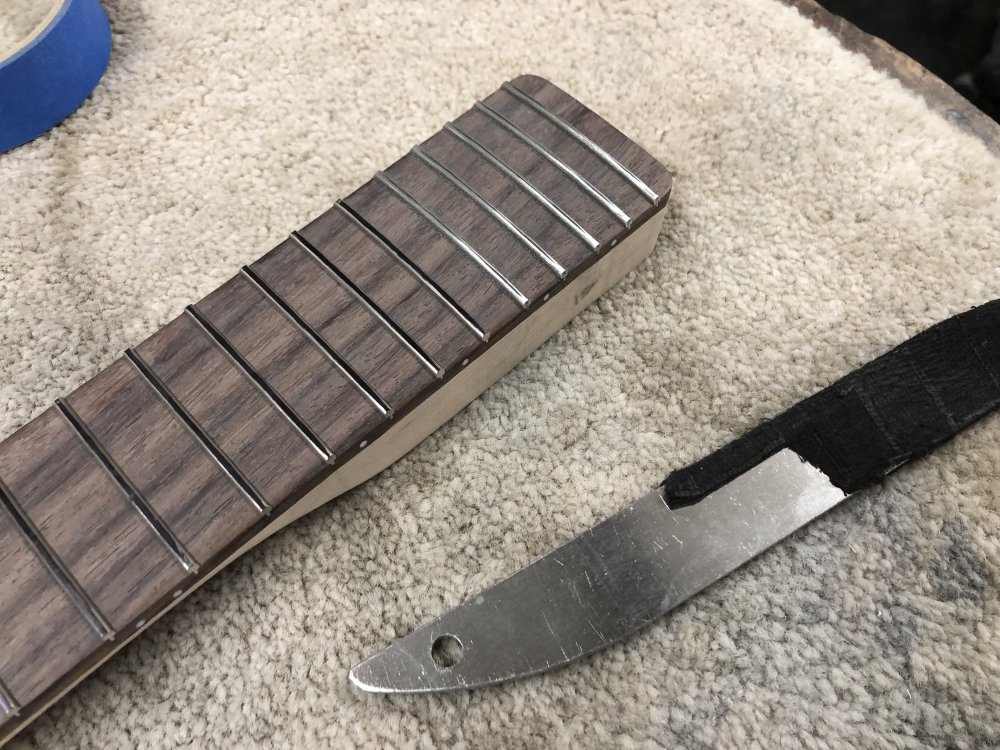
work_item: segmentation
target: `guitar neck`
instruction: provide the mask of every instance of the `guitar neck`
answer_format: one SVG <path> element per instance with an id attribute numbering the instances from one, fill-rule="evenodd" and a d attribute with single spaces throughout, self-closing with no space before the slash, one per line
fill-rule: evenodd
<path id="1" fill-rule="evenodd" d="M 504 86 L 267 253 L 0 444 L 0 739 L 8 736 L 229 560 L 285 523 L 381 469 L 450 417 L 651 250 L 671 185 L 671 176 L 653 157 L 576 100 L 543 79 L 524 76 Z"/>

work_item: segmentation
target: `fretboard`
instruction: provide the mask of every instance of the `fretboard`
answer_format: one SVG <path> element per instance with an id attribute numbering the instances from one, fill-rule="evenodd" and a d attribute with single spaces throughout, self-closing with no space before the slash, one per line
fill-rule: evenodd
<path id="1" fill-rule="evenodd" d="M 525 76 L 505 85 L 218 288 L 0 444 L 0 722 L 5 736 L 207 575 L 339 467 L 363 453 L 384 432 L 545 307 L 557 293 L 661 211 L 672 185 L 669 173 L 649 154 L 575 99 L 540 78 Z"/>

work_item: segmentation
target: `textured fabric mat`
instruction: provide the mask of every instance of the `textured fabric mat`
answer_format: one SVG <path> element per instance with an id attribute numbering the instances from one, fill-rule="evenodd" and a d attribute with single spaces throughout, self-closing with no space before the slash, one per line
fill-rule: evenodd
<path id="1" fill-rule="evenodd" d="M 847 503 L 624 645 L 540 679 L 468 694 L 388 698 L 356 694 L 347 682 L 348 666 L 618 509 L 665 476 L 936 321 L 1000 295 L 1000 214 L 997 159 L 926 109 L 918 98 L 774 0 L 709 2 L 352 2 L 107 2 L 116 36 L 110 69 L 91 100 L 55 132 L 0 158 L 0 434 L 8 434 L 201 296 L 506 79 L 527 71 L 549 77 L 642 143 L 677 174 L 671 211 L 653 257 L 460 415 L 381 476 L 281 533 L 216 577 L 34 724 L 11 747 L 655 747 L 984 747 L 1000 745 L 997 692 L 1000 681 L 1000 419 L 992 416 L 933 455 Z"/>

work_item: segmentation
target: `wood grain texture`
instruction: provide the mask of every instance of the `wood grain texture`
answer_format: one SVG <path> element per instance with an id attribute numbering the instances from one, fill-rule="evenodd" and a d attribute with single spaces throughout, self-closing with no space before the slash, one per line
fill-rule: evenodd
<path id="1" fill-rule="evenodd" d="M 99 638 L 107 626 L 126 640 L 174 599 L 218 570 L 236 551 L 280 525 L 335 468 L 327 452 L 356 468 L 372 442 L 389 429 L 410 431 L 442 421 L 467 402 L 474 387 L 460 377 L 476 370 L 483 354 L 509 368 L 519 335 L 533 341 L 548 324 L 545 302 L 586 273 L 621 240 L 635 254 L 635 238 L 610 213 L 544 157 L 477 112 L 469 112 L 457 121 L 516 173 L 512 178 L 452 135 L 441 131 L 423 143 L 424 152 L 466 185 L 464 189 L 412 153 L 396 162 L 384 173 L 420 206 L 415 209 L 378 181 L 370 181 L 185 312 L 51 409 L 0 444 L 0 476 L 18 505 L 0 506 L 0 717 L 1 741 L 120 645 Z M 504 92 L 487 100 L 635 218 L 634 231 L 662 208 L 644 200 L 592 152 L 564 139 L 546 118 Z M 523 88 L 570 119 L 667 198 L 671 177 L 654 159 L 564 93 L 539 79 L 518 79 Z M 545 202 L 553 202 L 604 243 L 599 256 Z M 477 256 L 533 303 L 526 311 Z M 420 408 L 428 400 L 455 405 L 447 414 Z M 8 696 L 26 708 L 14 719 L 2 707 Z M 648 252 L 653 235 L 644 227 L 641 240 Z M 186 555 L 202 566 L 185 571 Z"/>
<path id="2" fill-rule="evenodd" d="M 502 89 L 483 100 L 530 135 L 538 142 L 585 178 L 631 217 L 636 217 L 645 213 L 651 205 L 650 201 L 623 177 L 579 142 L 568 136 L 556 125 Z"/>
<path id="3" fill-rule="evenodd" d="M 51 577 L 5 512 L 0 510 L 0 630 L 3 646 L 0 650 L 0 678 L 16 700 L 23 705 L 34 699 L 47 687 L 100 647 L 101 640 L 71 601 Z"/>
<path id="4" fill-rule="evenodd" d="M 481 195 L 505 215 L 567 269 L 572 269 L 587 263 L 593 259 L 593 251 L 537 201 L 480 156 L 457 142 L 454 137 L 444 132 L 439 132 L 424 142 L 423 146 L 426 151 L 466 182 L 474 186 Z"/>
<path id="5" fill-rule="evenodd" d="M 473 138 L 544 194 L 586 229 L 606 248 L 616 236 L 621 234 L 622 226 L 615 218 L 569 178 L 560 172 L 533 149 L 499 127 L 480 112 L 470 111 L 456 119 L 456 127 Z"/>
<path id="6" fill-rule="evenodd" d="M 123 628 L 185 580 L 186 572 L 151 530 L 117 485 L 58 411 L 51 408 L 0 444 L 0 475 L 13 496 L 54 551 L 114 628 Z"/>
<path id="7" fill-rule="evenodd" d="M 252 265 L 252 269 L 292 307 L 327 344 L 331 347 L 393 408 L 401 407 L 434 381 L 434 376 L 399 340 L 379 317 L 368 310 L 306 250 L 291 241 L 286 241 Z M 362 423 L 348 433 L 353 437 L 363 434 L 367 427 L 378 421 L 370 405 L 361 403 L 362 398 L 354 387 L 344 400 L 355 409 L 364 409 L 361 414 L 370 424 Z M 312 393 L 313 398 L 326 399 L 322 394 Z M 341 429 L 352 426 L 345 421 L 339 425 Z M 237 328 L 246 328 L 238 321 L 234 321 Z"/>
<path id="8" fill-rule="evenodd" d="M 673 181 L 670 172 L 644 149 L 604 119 L 559 88 L 542 78 L 531 75 L 524 75 L 511 80 L 512 84 L 532 97 L 550 111 L 560 116 L 602 147 L 651 187 L 661 197 L 669 197 Z"/>
<path id="9" fill-rule="evenodd" d="M 474 247 L 534 303 L 558 283 L 559 277 L 510 233 L 466 196 L 413 156 L 407 156 L 395 163 L 386 171 L 415 198 L 457 234 Z"/>
<path id="10" fill-rule="evenodd" d="M 416 344 L 440 366 L 449 370 L 481 344 L 478 337 L 412 272 L 385 247 L 362 230 L 338 208 L 332 208 L 300 230 L 300 234 L 320 253 L 353 280 L 364 293 L 409 334 Z"/>
<path id="11" fill-rule="evenodd" d="M 278 505 L 319 471 L 323 464 L 319 456 L 278 410 L 267 400 L 189 316 L 180 316 L 137 347 L 136 351 L 165 384 L 206 433 L 230 459 L 270 505 Z"/>
<path id="12" fill-rule="evenodd" d="M 492 279 L 461 251 L 383 186 L 374 181 L 370 181 L 345 198 L 344 202 L 371 224 L 395 247 L 442 287 L 485 331 L 492 333 L 501 329 L 520 312 L 520 307 L 497 286 Z"/>
<path id="13" fill-rule="evenodd" d="M 245 531 L 260 518 L 260 514 L 240 488 L 222 469 L 128 361 L 121 358 L 66 399 L 116 463 L 200 563 L 206 561 L 222 551 L 226 541 Z"/>

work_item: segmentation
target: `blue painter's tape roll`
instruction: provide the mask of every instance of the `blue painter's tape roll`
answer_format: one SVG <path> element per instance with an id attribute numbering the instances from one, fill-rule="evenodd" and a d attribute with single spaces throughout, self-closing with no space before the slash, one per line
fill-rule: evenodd
<path id="1" fill-rule="evenodd" d="M 32 140 L 53 127 L 77 109 L 96 86 L 107 67 L 111 48 L 111 31 L 108 18 L 98 0 L 59 0 L 46 23 L 8 57 L 0 61 L 0 153 Z"/>

